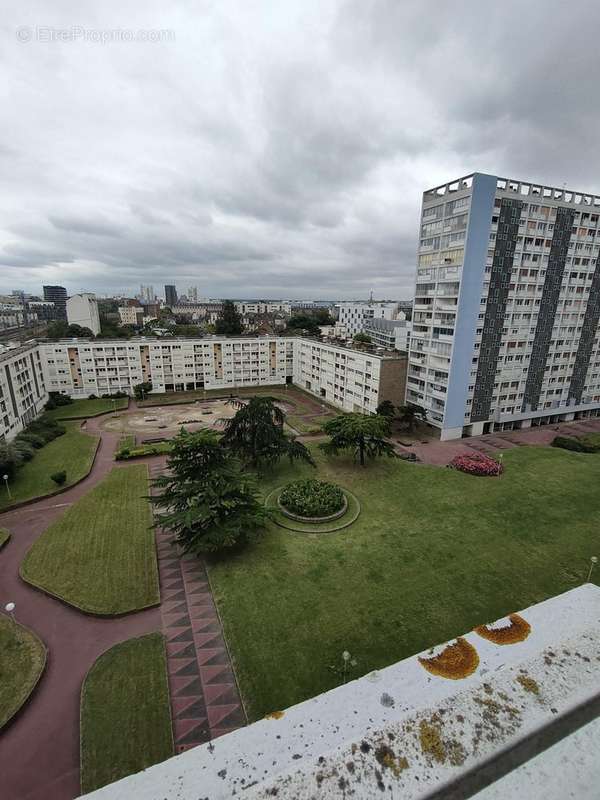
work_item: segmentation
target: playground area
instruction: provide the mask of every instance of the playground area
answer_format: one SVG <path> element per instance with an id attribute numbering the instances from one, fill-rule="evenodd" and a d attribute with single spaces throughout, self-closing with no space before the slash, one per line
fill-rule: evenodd
<path id="1" fill-rule="evenodd" d="M 144 408 L 124 414 L 115 414 L 108 417 L 102 424 L 102 428 L 107 431 L 124 434 L 134 434 L 142 439 L 144 435 L 155 436 L 159 434 L 166 436 L 173 434 L 180 430 L 182 426 L 191 431 L 207 428 L 218 430 L 222 425 L 221 421 L 232 418 L 237 410 L 235 405 L 225 400 L 220 399 L 211 401 L 197 401 L 189 404 L 157 406 L 149 408 Z M 291 405 L 281 402 L 277 402 L 277 406 L 287 413 L 292 409 Z"/>

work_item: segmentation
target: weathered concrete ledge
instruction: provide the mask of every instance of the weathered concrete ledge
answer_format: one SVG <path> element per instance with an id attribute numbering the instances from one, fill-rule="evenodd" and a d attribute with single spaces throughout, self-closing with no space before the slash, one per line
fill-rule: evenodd
<path id="1" fill-rule="evenodd" d="M 499 644 L 473 632 L 461 637 L 456 648 L 437 647 L 343 686 L 88 795 L 95 800 L 204 800 L 239 796 L 253 800 L 272 798 L 442 798 L 470 797 L 498 779 L 513 774 L 548 747 L 569 740 L 573 733 L 598 715 L 600 707 L 600 588 L 588 584 L 522 611 L 512 627 L 523 639 L 513 644 Z M 442 652 L 448 668 L 457 677 L 450 679 L 430 672 Z M 506 639 L 511 622 L 507 618 L 491 626 L 492 638 Z M 534 797 L 524 789 L 522 797 Z"/>

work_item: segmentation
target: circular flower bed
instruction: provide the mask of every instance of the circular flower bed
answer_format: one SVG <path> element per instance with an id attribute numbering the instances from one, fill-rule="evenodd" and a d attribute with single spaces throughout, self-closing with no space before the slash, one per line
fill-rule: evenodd
<path id="1" fill-rule="evenodd" d="M 487 456 L 475 453 L 456 456 L 448 465 L 449 467 L 472 475 L 483 476 L 498 476 L 503 472 L 503 468 L 502 464 Z"/>
<path id="2" fill-rule="evenodd" d="M 303 517 L 286 510 L 280 501 L 280 497 L 287 487 L 283 486 L 272 490 L 265 499 L 265 505 L 273 522 L 278 526 L 295 533 L 314 535 L 334 533 L 347 528 L 353 524 L 360 514 L 361 508 L 357 497 L 346 489 L 341 489 L 344 496 L 344 503 L 341 509 L 333 514 L 322 517 Z"/>
<path id="3" fill-rule="evenodd" d="M 344 493 L 341 488 L 333 484 L 313 479 L 292 482 L 284 488 L 279 497 L 279 503 L 283 510 L 289 512 L 297 517 L 315 519 L 329 517 L 345 509 L 346 499 Z"/>

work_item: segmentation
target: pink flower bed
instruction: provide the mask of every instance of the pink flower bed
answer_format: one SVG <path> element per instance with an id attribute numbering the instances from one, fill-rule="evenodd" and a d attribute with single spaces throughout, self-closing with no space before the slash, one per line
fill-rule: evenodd
<path id="1" fill-rule="evenodd" d="M 452 468 L 472 475 L 485 476 L 498 476 L 503 472 L 503 468 L 501 464 L 491 458 L 482 454 L 474 454 L 460 455 L 452 459 L 448 466 Z"/>

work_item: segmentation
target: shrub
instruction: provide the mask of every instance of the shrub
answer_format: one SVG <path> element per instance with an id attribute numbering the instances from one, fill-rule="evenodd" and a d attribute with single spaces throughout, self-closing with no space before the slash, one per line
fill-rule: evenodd
<path id="1" fill-rule="evenodd" d="M 23 432 L 17 436 L 18 441 L 23 441 L 31 445 L 36 449 L 41 449 L 47 443 L 44 437 L 32 432 Z"/>
<path id="2" fill-rule="evenodd" d="M 343 492 L 337 485 L 313 479 L 293 482 L 284 488 L 279 498 L 280 502 L 286 509 L 300 516 L 311 517 L 327 516 L 340 510 L 343 506 L 345 497 Z"/>
<path id="3" fill-rule="evenodd" d="M 447 465 L 451 468 L 473 475 L 480 476 L 499 476 L 503 471 L 503 466 L 498 462 L 491 458 L 482 454 L 473 454 L 458 455 Z"/>
<path id="4" fill-rule="evenodd" d="M 99 398 L 98 397 L 96 394 L 93 393 L 88 396 L 89 401 L 90 400 L 94 400 Z"/>
<path id="5" fill-rule="evenodd" d="M 551 446 L 576 452 L 591 453 L 600 452 L 600 439 L 594 434 L 587 434 L 580 437 L 569 437 L 561 436 L 555 437 L 551 444 Z"/>
<path id="6" fill-rule="evenodd" d="M 69 405 L 73 402 L 72 398 L 59 392 L 50 392 L 48 401 L 46 405 L 46 409 L 49 410 L 57 408 L 61 406 Z"/>
<path id="7" fill-rule="evenodd" d="M 54 473 L 50 475 L 51 480 L 55 482 L 58 486 L 62 486 L 66 482 L 67 474 L 65 470 L 61 470 Z"/>
<path id="8" fill-rule="evenodd" d="M 577 452 L 584 452 L 584 448 L 581 442 L 575 437 L 556 436 L 551 443 L 551 446 Z"/>

